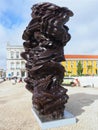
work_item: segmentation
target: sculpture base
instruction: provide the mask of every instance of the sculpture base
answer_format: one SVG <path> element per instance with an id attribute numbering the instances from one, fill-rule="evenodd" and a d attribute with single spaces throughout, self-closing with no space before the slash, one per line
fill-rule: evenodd
<path id="1" fill-rule="evenodd" d="M 76 123 L 76 119 L 72 114 L 65 110 L 64 113 L 64 117 L 61 119 L 51 120 L 47 121 L 47 119 L 45 119 L 44 115 L 43 117 L 39 115 L 38 114 L 35 110 L 36 109 L 32 108 L 32 112 L 37 120 L 42 130 L 45 130 L 49 128 L 61 127 L 62 126 Z"/>

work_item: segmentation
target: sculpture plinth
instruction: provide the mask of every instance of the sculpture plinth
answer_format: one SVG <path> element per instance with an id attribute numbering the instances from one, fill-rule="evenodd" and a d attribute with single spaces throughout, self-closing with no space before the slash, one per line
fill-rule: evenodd
<path id="1" fill-rule="evenodd" d="M 23 44 L 25 51 L 20 55 L 27 61 L 26 64 L 26 69 L 29 77 L 25 78 L 26 85 L 26 88 L 33 93 L 33 99 L 32 97 L 33 106 L 39 114 L 45 116 L 50 119 L 58 119 L 63 117 L 64 115 L 65 103 L 67 103 L 68 97 L 67 93 L 66 95 L 67 90 L 61 86 L 62 80 L 63 82 L 64 72 L 65 72 L 64 67 L 59 63 L 65 60 L 64 56 L 64 52 L 63 49 L 66 44 L 70 39 L 71 37 L 69 33 L 68 32 L 68 28 L 65 24 L 73 14 L 68 8 L 64 7 L 60 7 L 50 3 L 43 3 L 41 4 L 37 4 L 32 7 L 32 19 L 29 24 L 26 28 L 23 34 L 23 38 L 25 41 Z"/>

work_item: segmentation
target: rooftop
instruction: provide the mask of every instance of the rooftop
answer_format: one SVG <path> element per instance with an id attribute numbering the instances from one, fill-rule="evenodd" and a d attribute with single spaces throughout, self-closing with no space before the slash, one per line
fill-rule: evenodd
<path id="1" fill-rule="evenodd" d="M 65 55 L 65 58 L 68 59 L 98 59 L 98 55 L 74 55 L 70 54 L 72 55 Z"/>

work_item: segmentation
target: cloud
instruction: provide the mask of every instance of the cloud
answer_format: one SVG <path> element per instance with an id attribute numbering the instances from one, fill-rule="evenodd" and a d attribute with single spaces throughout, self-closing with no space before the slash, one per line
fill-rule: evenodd
<path id="1" fill-rule="evenodd" d="M 92 41 L 88 40 L 81 40 L 83 41 L 79 41 L 78 45 L 77 43 L 73 43 L 73 41 L 69 42 L 64 48 L 65 55 L 68 54 L 95 54 L 96 51 L 97 53 L 96 48 L 98 48 L 98 44 L 96 40 L 90 40 Z"/>
<path id="2" fill-rule="evenodd" d="M 50 2 L 56 4 L 60 6 L 67 7 L 73 11 L 74 12 L 74 16 L 71 18 L 67 24 L 69 27 L 69 31 L 72 37 L 64 49 L 65 50 L 65 54 L 94 54 L 96 53 L 97 55 L 98 42 L 97 44 L 98 38 L 97 36 L 98 32 L 98 25 L 97 27 L 98 19 L 98 8 L 97 10 L 98 1 L 96 0 L 79 0 L 81 1 L 75 0 L 53 0 L 49 0 L 49 3 Z M 23 40 L 22 39 L 22 34 L 24 30 L 28 24 L 31 18 L 31 9 L 32 5 L 33 5 L 40 2 L 48 2 L 48 1 L 40 0 L 33 0 L 35 1 L 29 0 L 19 0 L 21 1 L 15 0 L 1 0 L 0 3 L 0 66 L 4 67 L 3 66 L 5 63 L 5 61 L 1 59 L 6 59 L 6 43 L 8 42 L 11 44 L 18 44 L 22 45 Z M 2 60 L 2 64 L 1 62 Z"/>

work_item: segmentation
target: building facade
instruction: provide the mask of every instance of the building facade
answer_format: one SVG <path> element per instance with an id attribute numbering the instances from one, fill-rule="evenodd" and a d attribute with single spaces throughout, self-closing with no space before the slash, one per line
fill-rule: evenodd
<path id="1" fill-rule="evenodd" d="M 5 77 L 5 73 L 4 69 L 1 69 L 0 67 L 0 78 Z"/>
<path id="2" fill-rule="evenodd" d="M 22 77 L 26 77 L 25 62 L 26 61 L 22 59 L 20 55 L 20 53 L 24 51 L 23 47 L 22 46 L 18 46 L 17 44 L 17 46 L 13 45 L 7 45 L 7 63 L 6 72 L 6 76 L 7 78 L 16 77 L 20 77 L 18 78 Z"/>
<path id="3" fill-rule="evenodd" d="M 77 75 L 77 69 L 79 68 L 77 68 L 79 61 L 81 64 L 83 69 L 82 74 L 85 75 L 98 75 L 98 55 L 65 55 L 65 59 L 67 60 L 61 63 L 65 68 L 65 75 L 71 75 L 69 76 L 73 75 L 73 76 Z M 20 53 L 24 51 L 24 50 L 22 46 L 8 45 L 7 46 L 7 64 L 6 77 L 11 78 L 9 77 L 13 77 L 15 76 L 20 78 L 21 77 L 26 77 L 27 75 L 27 73 L 25 67 L 25 60 L 21 58 Z"/>
<path id="4" fill-rule="evenodd" d="M 98 73 L 98 55 L 65 55 L 65 59 L 67 60 L 61 63 L 65 68 L 66 72 L 65 71 L 65 75 L 73 75 L 73 76 L 77 75 L 77 66 L 79 62 L 80 62 L 83 68 L 82 75 L 97 75 Z"/>

